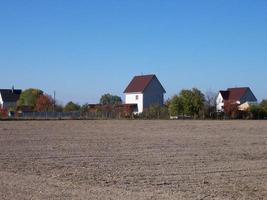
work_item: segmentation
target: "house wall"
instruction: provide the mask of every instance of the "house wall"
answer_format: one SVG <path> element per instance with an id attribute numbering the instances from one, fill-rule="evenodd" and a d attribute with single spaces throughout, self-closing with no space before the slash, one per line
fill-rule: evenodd
<path id="1" fill-rule="evenodd" d="M 7 109 L 11 108 L 15 108 L 16 106 L 16 102 L 4 102 L 2 108 Z"/>
<path id="2" fill-rule="evenodd" d="M 223 112 L 224 110 L 224 101 L 222 96 L 221 93 L 219 93 L 216 100 L 216 108 L 217 112 Z"/>
<path id="3" fill-rule="evenodd" d="M 164 91 L 161 85 L 157 79 L 153 79 L 149 85 L 147 87 L 144 92 L 144 101 L 143 105 L 144 109 L 150 107 L 152 105 L 158 105 L 162 106 L 164 103 Z"/>
<path id="4" fill-rule="evenodd" d="M 0 108 L 3 108 L 3 102 L 2 97 L 0 92 Z"/>
<path id="5" fill-rule="evenodd" d="M 248 90 L 247 91 L 241 98 L 240 101 L 241 105 L 242 104 L 246 102 L 257 102 L 257 99 L 256 98 L 250 89 Z"/>
<path id="6" fill-rule="evenodd" d="M 138 114 L 143 112 L 143 94 L 141 93 L 128 93 L 130 94 L 126 94 L 125 99 L 125 103 L 128 104 L 137 104 L 137 106 L 138 110 L 133 113 Z M 138 98 L 138 99 L 136 98 L 137 96 Z"/>

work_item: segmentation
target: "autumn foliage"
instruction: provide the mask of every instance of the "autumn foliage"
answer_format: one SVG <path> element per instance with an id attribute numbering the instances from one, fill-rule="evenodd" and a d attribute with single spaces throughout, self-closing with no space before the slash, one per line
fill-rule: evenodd
<path id="1" fill-rule="evenodd" d="M 6 109 L 4 109 L 0 108 L 0 119 L 3 118 L 7 118 L 8 117 L 8 113 Z"/>
<path id="2" fill-rule="evenodd" d="M 39 112 L 45 112 L 52 111 L 53 109 L 54 102 L 51 96 L 47 95 L 40 95 L 37 100 L 36 103 L 36 110 Z"/>

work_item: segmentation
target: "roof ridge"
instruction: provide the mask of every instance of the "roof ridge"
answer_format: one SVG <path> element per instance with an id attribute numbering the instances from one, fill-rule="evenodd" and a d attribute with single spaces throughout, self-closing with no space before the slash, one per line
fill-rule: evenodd
<path id="1" fill-rule="evenodd" d="M 231 87 L 233 88 L 229 88 L 226 90 L 235 89 L 250 89 L 250 87 Z"/>
<path id="2" fill-rule="evenodd" d="M 134 76 L 130 83 L 129 84 L 124 91 L 124 93 L 137 93 L 144 92 L 144 91 L 155 77 L 158 80 L 155 74 L 148 74 L 146 75 L 140 75 Z"/>

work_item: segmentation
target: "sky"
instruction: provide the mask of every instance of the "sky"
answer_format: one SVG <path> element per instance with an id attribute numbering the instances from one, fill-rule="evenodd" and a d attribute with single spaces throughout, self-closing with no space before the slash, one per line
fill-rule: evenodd
<path id="1" fill-rule="evenodd" d="M 81 104 L 86 103 L 97 103 L 102 94 L 109 93 L 115 94 L 124 98 L 123 92 L 133 76 L 144 74 L 156 74 L 167 92 L 165 98 L 169 98 L 181 90 L 196 87 L 200 89 L 205 93 L 209 91 L 215 92 L 230 87 L 250 86 L 259 101 L 267 96 L 267 0 L 167 0 L 32 0 L 0 0 L 0 88 L 10 88 L 14 86 L 21 89 L 38 88 L 51 95 L 56 91 L 56 99 L 62 103 L 73 101 Z"/>

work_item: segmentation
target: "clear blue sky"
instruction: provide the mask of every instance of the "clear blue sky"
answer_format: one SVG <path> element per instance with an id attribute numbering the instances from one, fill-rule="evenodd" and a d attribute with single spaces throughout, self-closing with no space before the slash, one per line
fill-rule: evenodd
<path id="1" fill-rule="evenodd" d="M 1 73 L 0 88 L 9 88 L 13 85 L 23 89 L 31 87 L 43 89 L 47 93 L 52 94 L 53 90 L 57 90 L 57 97 L 62 103 L 71 100 L 81 103 L 95 103 L 103 93 L 109 92 L 123 97 L 122 93 L 130 80 L 134 75 L 147 74 L 156 74 L 161 81 L 167 91 L 166 97 L 170 97 L 184 88 L 198 87 L 204 92 L 210 90 L 215 91 L 229 87 L 242 86 L 250 86 L 259 100 L 267 97 L 267 0 L 140 0 L 7 0 L 0 0 L 0 67 Z"/>

